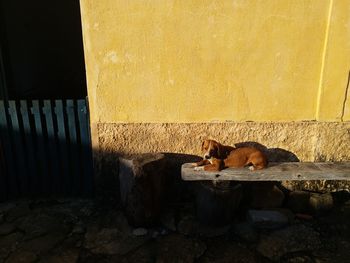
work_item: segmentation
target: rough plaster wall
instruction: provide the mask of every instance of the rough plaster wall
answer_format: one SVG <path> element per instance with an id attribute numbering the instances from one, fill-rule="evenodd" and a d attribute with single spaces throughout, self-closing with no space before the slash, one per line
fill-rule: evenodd
<path id="1" fill-rule="evenodd" d="M 317 131 L 315 143 L 315 160 L 324 161 L 350 161 L 350 122 L 346 122 L 344 123 L 323 123 L 317 127 Z"/>
<path id="2" fill-rule="evenodd" d="M 156 152 L 167 152 L 200 155 L 200 148 L 201 140 L 208 138 L 213 138 L 225 144 L 232 145 L 239 142 L 252 141 L 260 143 L 269 148 L 280 148 L 292 152 L 302 161 L 350 161 L 350 122 L 335 122 L 331 123 L 309 122 L 263 123 L 245 122 L 243 123 L 204 123 L 182 124 L 124 124 L 102 123 L 97 126 L 99 141 L 99 151 L 104 163 L 111 163 L 116 162 L 116 156 L 139 153 Z M 284 182 L 284 185 L 290 188 L 302 188 L 312 190 L 330 190 L 349 189 L 349 184 L 345 182 L 306 181 L 301 183 Z"/>
<path id="3" fill-rule="evenodd" d="M 192 154 L 200 155 L 200 144 L 202 139 L 209 138 L 213 138 L 225 144 L 232 145 L 239 142 L 250 141 L 254 141 L 262 144 L 269 148 L 281 148 L 293 152 L 302 161 L 315 161 L 319 160 L 323 161 L 330 160 L 339 161 L 350 160 L 350 122 L 336 123 L 302 122 L 268 123 L 243 122 L 245 123 L 205 123 L 183 124 L 118 124 L 104 123 L 98 124 L 99 144 L 100 150 L 110 152 L 114 152 L 120 154 L 126 154 L 152 152 L 168 152 Z"/>

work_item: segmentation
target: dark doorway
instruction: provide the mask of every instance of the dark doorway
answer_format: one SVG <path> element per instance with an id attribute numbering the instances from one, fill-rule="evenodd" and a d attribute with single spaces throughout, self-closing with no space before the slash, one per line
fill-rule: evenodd
<path id="1" fill-rule="evenodd" d="M 87 93 L 86 88 L 85 71 L 81 25 L 79 0 L 62 0 L 58 1 L 36 0 L 32 1 L 22 0 L 0 0 L 1 38 L 2 60 L 6 82 L 6 90 L 0 94 L 7 94 L 9 99 L 73 99 L 86 97 Z"/>
<path id="2" fill-rule="evenodd" d="M 58 1 L 36 0 L 0 0 L 0 186 L 0 200 L 25 196 L 70 195 L 76 196 L 80 195 L 89 196 L 93 193 L 93 174 L 88 105 L 86 101 L 87 91 L 86 87 L 85 70 L 79 0 L 62 0 Z"/>

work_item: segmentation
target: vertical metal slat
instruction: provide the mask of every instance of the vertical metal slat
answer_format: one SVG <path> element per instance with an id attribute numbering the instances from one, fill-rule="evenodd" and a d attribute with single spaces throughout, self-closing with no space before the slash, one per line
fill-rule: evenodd
<path id="1" fill-rule="evenodd" d="M 11 141 L 7 119 L 7 115 L 4 101 L 0 101 L 0 133 L 4 160 L 6 164 L 5 168 L 6 168 L 7 173 L 5 178 L 5 175 L 1 175 L 2 180 L 1 183 L 5 186 L 3 190 L 7 197 L 17 197 L 18 191 L 16 181 L 16 176 L 15 167 L 13 159 L 13 154 L 12 150 Z"/>
<path id="2" fill-rule="evenodd" d="M 52 111 L 52 108 L 50 100 L 44 100 L 44 103 L 43 112 L 45 116 L 46 125 L 48 138 L 48 148 L 49 152 L 48 155 L 49 157 L 51 170 L 51 174 L 52 178 L 50 178 L 52 183 L 52 191 L 57 194 L 62 192 L 62 185 L 61 187 L 62 180 L 60 180 L 59 176 L 60 172 L 60 168 L 58 156 L 58 152 L 55 133 L 54 126 Z"/>
<path id="3" fill-rule="evenodd" d="M 87 104 L 85 100 L 77 100 L 76 104 L 71 100 L 67 100 L 65 106 L 61 100 L 56 100 L 53 106 L 50 100 L 44 100 L 42 111 L 38 100 L 33 100 L 30 108 L 26 100 L 20 100 L 19 111 L 15 101 L 10 101 L 8 110 L 4 101 L 0 101 L 0 152 L 3 164 L 0 169 L 5 166 L 6 174 L 0 171 L 0 200 L 17 197 L 21 194 L 33 194 L 64 193 L 78 195 L 82 194 L 92 195 L 94 187 L 92 154 Z M 34 122 L 32 127 L 31 112 Z M 45 135 L 47 130 L 47 141 Z M 57 125 L 57 135 L 55 130 Z"/>
<path id="4" fill-rule="evenodd" d="M 18 172 L 17 181 L 18 187 L 20 191 L 21 195 L 27 192 L 28 188 L 28 176 L 25 157 L 26 157 L 25 152 L 24 146 L 22 142 L 22 137 L 20 128 L 19 123 L 18 115 L 15 101 L 9 101 L 9 112 L 12 126 L 12 130 L 13 142 L 15 156 L 17 172 Z"/>
<path id="5" fill-rule="evenodd" d="M 37 158 L 38 164 L 40 168 L 40 173 L 41 177 L 37 176 L 34 181 L 34 186 L 40 194 L 41 193 L 47 193 L 48 183 L 49 185 L 47 158 L 45 150 L 45 143 L 42 125 L 41 118 L 40 110 L 39 101 L 33 99 L 31 111 L 34 116 L 35 129 L 36 133 L 36 140 Z"/>
<path id="6" fill-rule="evenodd" d="M 90 136 L 89 129 L 89 119 L 88 112 L 86 104 L 86 100 L 78 100 L 77 102 L 79 123 L 82 154 L 82 164 L 84 178 L 83 176 L 84 195 L 85 194 L 89 196 L 92 195 L 94 190 L 93 167 L 92 153 Z"/>
<path id="7" fill-rule="evenodd" d="M 68 119 L 68 129 L 70 141 L 70 151 L 72 174 L 72 182 L 73 194 L 76 195 L 80 193 L 80 184 L 79 180 L 80 176 L 80 167 L 79 156 L 78 147 L 77 134 L 75 116 L 74 104 L 73 100 L 67 100 L 66 108 Z"/>
<path id="8" fill-rule="evenodd" d="M 7 181 L 6 183 L 7 176 L 5 168 L 5 158 L 3 150 L 1 135 L 0 136 L 0 202 L 4 201 L 7 197 Z"/>
<path id="9" fill-rule="evenodd" d="M 20 109 L 22 117 L 24 133 L 24 139 L 26 147 L 27 162 L 28 172 L 27 191 L 27 193 L 34 194 L 36 193 L 33 183 L 38 173 L 38 169 L 36 160 L 35 159 L 35 148 L 33 139 L 31 126 L 30 122 L 27 102 L 25 100 L 21 100 L 20 103 Z"/>
<path id="10" fill-rule="evenodd" d="M 65 125 L 63 108 L 63 104 L 61 100 L 55 100 L 55 111 L 57 123 L 58 130 L 57 137 L 58 135 L 58 140 L 59 158 L 62 164 L 62 173 L 63 171 L 62 181 L 63 189 L 64 193 L 68 193 L 71 192 L 70 177 L 69 163 L 69 159 L 67 147 L 66 136 Z"/>

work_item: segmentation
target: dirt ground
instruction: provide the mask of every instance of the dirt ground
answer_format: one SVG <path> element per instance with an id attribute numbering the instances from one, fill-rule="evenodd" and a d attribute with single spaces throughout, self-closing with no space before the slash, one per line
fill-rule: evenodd
<path id="1" fill-rule="evenodd" d="M 67 263 L 80 262 L 121 262 L 125 263 L 178 262 L 242 262 L 246 263 L 269 262 L 309 263 L 350 262 L 350 200 L 339 203 L 328 213 L 317 217 L 293 220 L 285 226 L 267 229 L 256 227 L 244 220 L 237 220 L 230 225 L 222 227 L 209 227 L 201 224 L 195 219 L 193 203 L 173 203 L 165 212 L 160 225 L 149 228 L 134 228 L 130 226 L 119 205 L 115 201 L 76 199 L 42 199 L 38 200 L 22 200 L 0 203 L 0 262 L 12 263 L 17 262 L 63 262 Z"/>

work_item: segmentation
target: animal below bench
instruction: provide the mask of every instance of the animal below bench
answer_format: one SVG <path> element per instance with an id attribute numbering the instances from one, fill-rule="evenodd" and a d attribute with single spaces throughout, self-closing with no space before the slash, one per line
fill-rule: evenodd
<path id="1" fill-rule="evenodd" d="M 250 170 L 259 170 L 265 168 L 267 165 L 267 159 L 263 152 L 253 147 L 245 147 L 235 148 L 230 146 L 226 146 L 221 144 L 214 140 L 204 140 L 201 148 L 203 155 L 203 160 L 199 162 L 191 164 L 194 166 L 196 171 L 204 170 L 205 171 L 219 171 L 226 168 L 239 168 L 243 167 L 248 166 Z"/>

